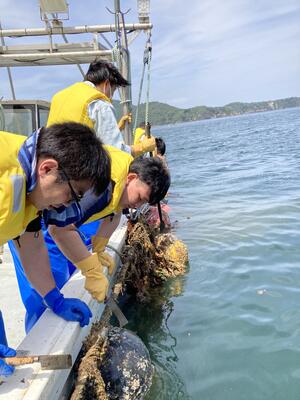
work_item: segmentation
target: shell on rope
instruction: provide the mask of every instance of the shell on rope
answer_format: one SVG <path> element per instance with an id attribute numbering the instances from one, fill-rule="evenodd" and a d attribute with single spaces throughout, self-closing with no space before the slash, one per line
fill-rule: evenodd
<path id="1" fill-rule="evenodd" d="M 144 398 L 151 386 L 154 369 L 151 363 L 149 352 L 141 339 L 132 332 L 123 328 L 113 327 L 108 333 L 106 350 L 100 366 L 101 375 L 104 381 L 107 395 L 110 400 L 140 400 Z"/>

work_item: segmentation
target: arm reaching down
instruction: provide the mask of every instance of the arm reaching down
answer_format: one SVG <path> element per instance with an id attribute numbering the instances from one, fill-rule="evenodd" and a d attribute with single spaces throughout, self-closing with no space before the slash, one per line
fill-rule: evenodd
<path id="1" fill-rule="evenodd" d="M 56 287 L 56 285 L 51 271 L 47 248 L 46 248 L 42 232 L 41 230 L 37 232 L 26 232 L 19 237 L 19 239 L 14 241 L 15 246 L 18 251 L 24 271 L 29 281 L 32 285 L 39 293 L 43 297 L 51 290 Z"/>
<path id="2" fill-rule="evenodd" d="M 87 325 L 92 314 L 87 305 L 79 299 L 71 298 L 64 299 L 64 297 L 57 288 L 51 271 L 47 248 L 46 248 L 42 232 L 25 232 L 15 243 L 19 253 L 21 262 L 27 277 L 32 286 L 37 290 L 44 299 L 45 304 L 57 315 L 68 321 L 78 321 L 81 326 Z"/>
<path id="3" fill-rule="evenodd" d="M 78 231 L 75 225 L 71 224 L 64 227 L 58 227 L 54 225 L 49 225 L 48 231 L 59 248 L 65 256 L 67 258 L 74 264 L 79 262 L 90 256 L 90 253 L 82 240 Z"/>
<path id="4" fill-rule="evenodd" d="M 93 250 L 93 254 L 90 253 L 83 242 L 75 226 L 71 225 L 62 228 L 52 225 L 49 228 L 49 232 L 60 249 L 63 253 L 82 273 L 86 277 L 85 288 L 97 301 L 102 302 L 105 298 L 109 284 L 108 280 L 103 272 L 103 265 L 108 267 L 109 273 L 112 274 L 115 267 L 114 261 L 110 255 L 104 252 L 106 244 L 118 225 L 121 217 L 121 212 L 112 217 L 107 217 L 103 220 L 97 233 L 92 239 Z"/>
<path id="5" fill-rule="evenodd" d="M 115 268 L 115 263 L 113 259 L 109 254 L 105 252 L 105 248 L 108 243 L 111 236 L 118 226 L 121 218 L 121 213 L 117 213 L 112 217 L 106 217 L 102 222 L 98 230 L 96 235 L 92 237 L 92 244 L 93 252 L 97 253 L 99 261 L 102 263 L 100 264 L 107 266 L 110 275 L 112 275 Z"/>
<path id="6" fill-rule="evenodd" d="M 108 280 L 103 272 L 103 267 L 96 254 L 91 254 L 86 247 L 74 225 L 70 225 L 62 228 L 53 225 L 49 227 L 49 232 L 60 249 L 63 253 L 82 273 L 85 277 L 85 288 L 96 300 L 100 302 L 104 301 L 108 288 L 109 284 Z"/>

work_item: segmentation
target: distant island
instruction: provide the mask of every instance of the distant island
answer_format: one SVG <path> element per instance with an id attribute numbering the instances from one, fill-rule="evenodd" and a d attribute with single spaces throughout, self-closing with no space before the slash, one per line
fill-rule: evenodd
<path id="1" fill-rule="evenodd" d="M 149 111 L 150 121 L 152 125 L 176 124 L 177 123 L 195 121 L 206 119 L 234 116 L 251 113 L 263 112 L 296 107 L 300 107 L 300 97 L 292 97 L 288 98 L 268 101 L 246 103 L 238 102 L 230 103 L 222 107 L 215 107 L 199 106 L 186 109 L 177 108 L 164 103 L 156 102 L 150 102 L 149 107 Z M 145 118 L 145 104 L 141 104 L 139 108 L 139 122 L 142 122 Z M 116 108 L 117 115 L 120 116 L 120 103 L 113 101 Z M 135 116 L 136 107 L 133 105 L 133 116 Z"/>

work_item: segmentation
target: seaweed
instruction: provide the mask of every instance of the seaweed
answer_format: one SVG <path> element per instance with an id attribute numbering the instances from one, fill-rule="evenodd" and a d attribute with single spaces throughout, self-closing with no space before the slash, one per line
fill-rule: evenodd
<path id="1" fill-rule="evenodd" d="M 157 229 L 151 228 L 142 215 L 135 224 L 129 222 L 127 238 L 121 254 L 121 263 L 115 275 L 115 283 L 111 294 L 115 300 L 127 293 L 137 301 L 146 303 L 152 300 L 156 289 L 162 286 L 167 279 L 185 274 L 188 263 L 188 254 L 186 246 L 171 233 L 159 234 Z M 105 390 L 105 383 L 101 375 L 100 366 L 104 359 L 107 343 L 107 331 L 113 327 L 110 322 L 112 314 L 109 308 L 105 307 L 101 320 L 93 324 L 92 328 L 83 345 L 76 368 L 77 378 L 71 400 L 87 400 L 91 399 L 110 400 Z"/>

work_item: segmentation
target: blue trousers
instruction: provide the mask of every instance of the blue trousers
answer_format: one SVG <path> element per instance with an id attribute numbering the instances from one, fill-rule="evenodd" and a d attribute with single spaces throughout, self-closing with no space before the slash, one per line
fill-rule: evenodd
<path id="1" fill-rule="evenodd" d="M 25 330 L 27 334 L 45 310 L 46 308 L 43 302 L 43 299 L 39 294 L 30 284 L 24 272 L 17 250 L 13 241 L 8 243 L 12 255 L 17 277 L 18 284 L 21 297 L 26 310 L 25 321 Z M 76 268 L 61 252 L 46 229 L 43 229 L 44 238 L 48 251 L 52 273 L 55 281 L 58 288 L 61 289 L 69 279 Z M 85 224 L 79 228 L 79 232 L 82 239 L 87 247 L 91 247 L 91 236 L 95 234 L 101 222 L 102 221 L 96 221 L 91 223 Z"/>
<path id="2" fill-rule="evenodd" d="M 6 345 L 7 347 L 8 343 L 7 345 L 7 340 L 5 330 L 4 323 L 1 311 L 0 312 L 0 344 Z"/>

